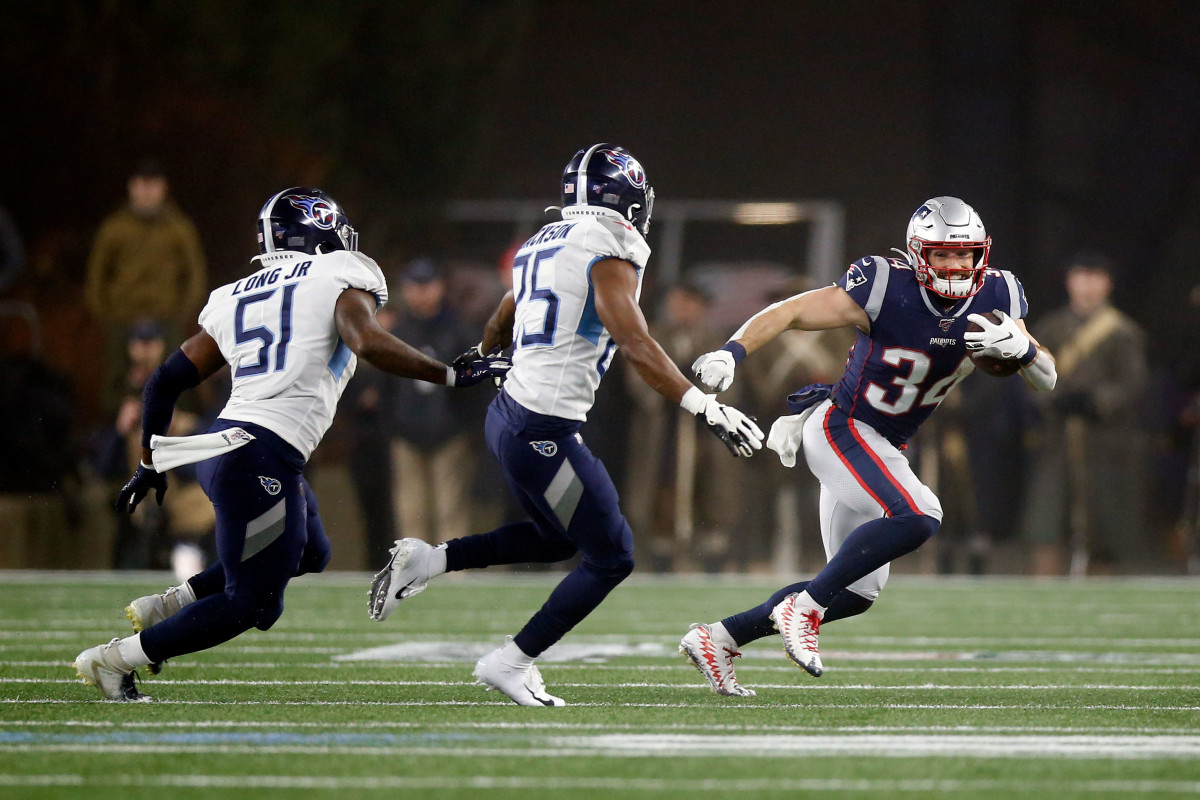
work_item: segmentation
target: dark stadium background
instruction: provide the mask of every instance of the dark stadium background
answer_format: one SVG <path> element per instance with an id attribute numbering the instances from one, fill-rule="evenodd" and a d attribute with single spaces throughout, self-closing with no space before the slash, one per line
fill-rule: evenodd
<path id="1" fill-rule="evenodd" d="M 1063 303 L 1063 259 L 1080 248 L 1107 250 L 1120 264 L 1116 302 L 1148 330 L 1156 392 L 1183 398 L 1194 388 L 1200 333 L 1200 4 L 1138 0 L 1075 2 L 911 0 L 907 2 L 663 2 L 591 4 L 526 0 L 298 4 L 276 0 L 8 3 L 0 14 L 3 202 L 18 223 L 31 263 L 18 288 L 47 309 L 78 303 L 90 239 L 102 218 L 123 200 L 125 179 L 144 154 L 156 154 L 171 177 L 173 195 L 199 226 L 214 286 L 241 274 L 255 249 L 251 223 L 265 197 L 287 184 L 318 184 L 343 202 L 363 236 L 363 249 L 394 266 L 413 253 L 454 249 L 463 235 L 442 216 L 445 202 L 461 198 L 552 200 L 560 170 L 577 147 L 604 139 L 626 145 L 644 162 L 660 199 L 825 198 L 846 208 L 846 259 L 899 246 L 909 214 L 929 195 L 957 194 L 979 209 L 994 239 L 993 264 L 1017 271 L 1031 296 L 1031 319 Z M 805 265 L 799 248 L 777 259 L 801 272 Z M 58 336 L 78 356 L 90 343 Z M 1151 413 L 1173 414 L 1176 403 L 1168 398 Z"/>

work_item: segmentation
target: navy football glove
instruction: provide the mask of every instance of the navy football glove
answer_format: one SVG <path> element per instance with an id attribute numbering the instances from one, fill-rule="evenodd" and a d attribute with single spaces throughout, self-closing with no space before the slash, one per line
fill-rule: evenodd
<path id="1" fill-rule="evenodd" d="M 134 474 L 119 492 L 115 505 L 116 511 L 132 514 L 138 505 L 151 490 L 155 491 L 157 504 L 161 506 L 168 485 L 166 473 L 157 473 L 152 467 L 140 463 Z"/>
<path id="2" fill-rule="evenodd" d="M 504 378 L 512 366 L 511 359 L 502 354 L 502 348 L 495 347 L 485 355 L 481 350 L 481 345 L 476 345 L 452 361 L 453 381 L 447 384 L 456 388 L 472 386 L 491 377 L 497 388 L 501 386 Z"/>

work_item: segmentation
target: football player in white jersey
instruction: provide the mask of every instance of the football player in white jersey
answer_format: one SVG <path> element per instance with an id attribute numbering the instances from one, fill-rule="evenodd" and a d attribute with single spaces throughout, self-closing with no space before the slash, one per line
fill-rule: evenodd
<path id="1" fill-rule="evenodd" d="M 357 251 L 357 235 L 336 202 L 321 190 L 297 187 L 278 192 L 264 206 L 258 218 L 259 255 L 252 260 L 252 274 L 213 291 L 199 318 L 201 328 L 159 367 L 144 389 L 142 464 L 118 495 L 117 510 L 131 512 L 152 489 L 161 505 L 167 486 L 166 469 L 198 461 L 197 476 L 215 508 L 218 562 L 179 586 L 132 601 L 126 611 L 136 634 L 83 651 L 73 664 L 81 678 L 112 700 L 144 700 L 133 680 L 133 670 L 148 665 L 153 673 L 168 658 L 213 647 L 254 627 L 267 631 L 283 612 L 283 591 L 292 576 L 324 570 L 331 553 L 314 496 L 301 470 L 333 420 L 338 401 L 361 356 L 390 374 L 456 387 L 503 375 L 510 365 L 506 358 L 485 356 L 447 366 L 397 339 L 379 325 L 374 314 L 388 299 L 385 278 L 374 260 Z M 179 395 L 229 364 L 233 385 L 227 404 L 207 434 L 190 437 L 164 437 Z"/>
<path id="2" fill-rule="evenodd" d="M 761 448 L 763 435 L 752 419 L 692 385 L 649 333 L 638 302 L 650 250 L 644 238 L 649 226 L 654 195 L 641 164 L 624 148 L 603 143 L 578 151 L 565 169 L 562 184 L 562 220 L 545 226 L 516 251 L 512 287 L 487 325 L 482 343 L 461 358 L 475 360 L 496 346 L 514 345 L 513 366 L 501 392 L 490 406 L 485 431 L 488 446 L 530 520 L 432 547 L 419 539 L 401 539 L 371 588 L 370 617 L 384 620 L 402 600 L 422 591 L 430 579 L 445 572 L 502 564 L 563 561 L 581 552 L 583 561 L 561 581 L 545 603 L 514 638 L 476 663 L 474 675 L 488 690 L 496 689 L 520 705 L 562 706 L 565 701 L 548 693 L 534 660 L 584 618 L 633 570 L 632 532 L 619 507 L 616 489 L 603 465 L 585 445 L 579 431 L 618 346 L 642 378 L 662 394 L 697 416 L 740 457 Z"/>

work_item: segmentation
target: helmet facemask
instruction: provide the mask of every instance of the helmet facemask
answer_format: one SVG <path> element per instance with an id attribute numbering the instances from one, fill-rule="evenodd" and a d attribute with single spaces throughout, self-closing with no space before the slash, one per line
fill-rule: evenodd
<path id="1" fill-rule="evenodd" d="M 911 218 L 908 228 L 906 258 L 915 271 L 918 281 L 928 290 L 949 300 L 959 300 L 973 295 L 982 287 L 990 253 L 991 241 L 978 214 L 968 205 L 959 199 L 951 197 L 938 197 L 925 202 Z M 932 250 L 971 251 L 973 255 L 971 267 L 959 266 L 936 269 L 929 264 L 928 255 Z"/>

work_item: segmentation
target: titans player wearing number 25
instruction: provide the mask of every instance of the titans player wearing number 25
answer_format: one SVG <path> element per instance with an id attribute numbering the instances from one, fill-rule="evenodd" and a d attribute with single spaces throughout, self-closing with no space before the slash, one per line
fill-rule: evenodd
<path id="1" fill-rule="evenodd" d="M 800 449 L 820 484 L 820 525 L 828 563 L 812 580 L 784 587 L 760 605 L 712 624 L 694 624 L 679 646 L 719 695 L 752 696 L 754 692 L 737 684 L 733 663 L 741 646 L 779 631 L 788 657 L 813 676 L 823 674 L 818 647 L 819 625 L 866 612 L 885 585 L 891 561 L 919 547 L 937 531 L 943 513 L 936 495 L 917 478 L 900 450 L 950 391 L 975 368 L 972 357 L 1007 358 L 1034 390 L 1051 390 L 1057 380 L 1053 357 L 1027 332 L 1023 319 L 1028 309 L 1021 285 L 1012 273 L 988 268 L 991 241 L 977 212 L 956 197 L 939 197 L 926 201 L 910 219 L 903 259 L 869 256 L 855 262 L 834 285 L 796 296 L 764 309 L 742 326 L 721 350 L 701 356 L 692 367 L 706 386 L 721 392 L 732 383 L 736 363 L 787 329 L 819 330 L 853 326 L 858 333 L 841 379 L 834 385 L 811 385 L 787 398 L 793 415 L 776 420 L 766 444 L 791 468 Z"/>
<path id="2" fill-rule="evenodd" d="M 196 461 L 199 480 L 215 508 L 218 562 L 179 586 L 132 601 L 126 611 L 136 634 L 83 651 L 73 664 L 81 678 L 112 700 L 144 700 L 133 680 L 133 670 L 145 666 L 155 673 L 166 659 L 216 646 L 252 628 L 268 630 L 283 612 L 283 592 L 291 577 L 325 569 L 331 550 L 320 519 L 316 499 L 301 470 L 333 420 L 338 401 L 360 358 L 391 374 L 454 387 L 470 385 L 508 371 L 508 359 L 481 356 L 448 367 L 393 337 L 376 322 L 375 313 L 389 298 L 383 274 L 372 259 L 357 251 L 357 235 L 336 202 L 321 190 L 297 187 L 275 194 L 258 216 L 259 255 L 252 260 L 253 273 L 212 293 L 198 320 L 202 329 L 161 365 L 144 388 L 142 463 L 116 499 L 118 511 L 131 512 L 152 489 L 161 505 L 167 486 L 166 470 Z M 190 437 L 165 437 L 177 397 L 228 364 L 232 372 L 231 397 L 208 433 Z"/>
<path id="3" fill-rule="evenodd" d="M 487 690 L 496 689 L 521 706 L 563 706 L 565 701 L 548 693 L 534 660 L 588 615 L 633 569 L 632 531 L 619 508 L 616 490 L 605 468 L 584 443 L 579 431 L 618 346 L 639 375 L 660 393 L 702 419 L 736 456 L 749 456 L 762 445 L 763 434 L 751 419 L 693 386 L 650 335 L 638 302 L 650 250 L 644 239 L 650 223 L 654 193 L 640 164 L 623 147 L 598 143 L 575 154 L 562 174 L 562 221 L 546 225 L 520 248 L 514 258 L 513 286 L 487 324 L 482 343 L 462 357 L 472 359 L 494 347 L 514 344 L 513 368 L 487 415 L 485 434 L 489 450 L 499 462 L 510 487 L 530 519 L 483 534 L 451 540 L 434 548 L 417 539 L 400 539 L 372 587 L 369 611 L 372 619 L 383 620 L 404 600 L 423 590 L 430 579 L 445 572 L 502 564 L 563 561 L 581 552 L 582 562 L 564 577 L 542 607 L 508 643 L 479 660 L 473 674 Z"/>

